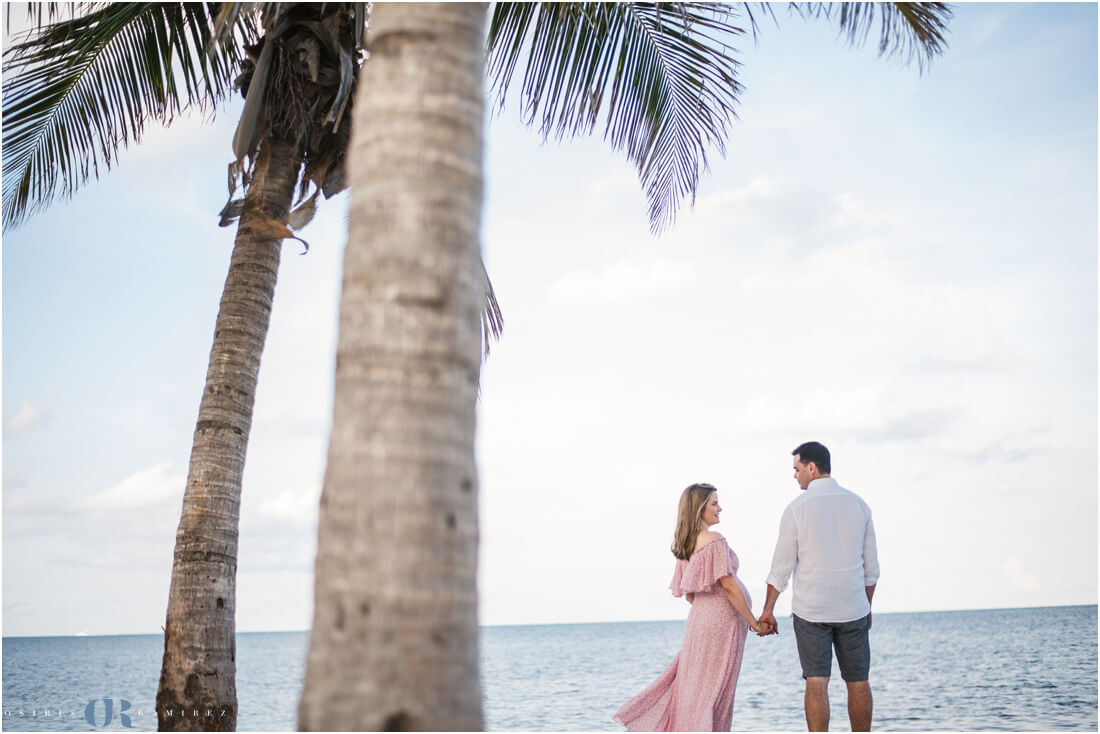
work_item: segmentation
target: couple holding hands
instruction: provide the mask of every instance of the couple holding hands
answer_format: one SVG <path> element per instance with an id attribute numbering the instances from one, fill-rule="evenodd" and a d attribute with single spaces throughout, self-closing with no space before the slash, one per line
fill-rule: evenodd
<path id="1" fill-rule="evenodd" d="M 871 602 L 879 574 L 874 529 L 868 504 L 831 478 L 830 452 L 818 442 L 803 443 L 792 452 L 794 476 L 803 491 L 784 511 L 767 584 L 766 598 L 759 618 L 753 616 L 751 596 L 737 575 L 739 559 L 721 535 L 709 529 L 719 522 L 720 507 L 715 486 L 693 483 L 681 495 L 672 551 L 677 560 L 670 588 L 674 596 L 686 598 L 690 605 L 682 649 L 653 683 L 621 707 L 613 719 L 633 731 L 730 731 L 735 691 L 749 629 L 762 637 L 780 632 L 772 609 L 793 573 L 792 619 L 805 686 L 805 710 L 809 731 L 828 731 L 829 716 L 827 689 L 835 648 L 842 677 L 848 687 L 848 708 L 852 731 L 870 731 L 872 700 L 869 682 Z"/>

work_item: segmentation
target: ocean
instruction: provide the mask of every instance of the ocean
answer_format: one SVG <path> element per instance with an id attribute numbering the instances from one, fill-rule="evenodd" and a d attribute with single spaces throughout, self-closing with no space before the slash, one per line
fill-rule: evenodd
<path id="1" fill-rule="evenodd" d="M 914 613 L 877 613 L 871 633 L 874 729 L 902 731 L 1012 731 L 1097 730 L 1097 606 Z M 482 671 L 487 729 L 503 731 L 623 731 L 610 718 L 617 708 L 656 677 L 681 646 L 684 621 L 483 627 L 482 631 Z M 114 729 L 156 730 L 154 704 L 163 644 L 160 634 L 98 637 L 3 637 L 3 730 L 86 731 Z M 239 633 L 237 649 L 239 731 L 293 731 L 308 642 L 308 632 Z M 806 730 L 802 710 L 802 685 L 790 618 L 782 618 L 779 636 L 749 639 L 735 701 L 734 731 Z M 844 686 L 835 665 L 830 691 L 832 730 L 848 730 Z M 107 706 L 103 699 L 111 700 L 111 722 L 106 724 Z"/>

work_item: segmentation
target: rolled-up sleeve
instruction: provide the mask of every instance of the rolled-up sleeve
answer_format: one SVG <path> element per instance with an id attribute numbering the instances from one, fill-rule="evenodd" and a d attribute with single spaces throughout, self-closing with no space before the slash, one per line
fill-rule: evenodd
<path id="1" fill-rule="evenodd" d="M 765 582 L 781 592 L 787 587 L 789 580 L 797 562 L 797 530 L 792 510 L 789 506 L 784 512 L 781 519 L 778 537 L 773 556 L 770 572 Z"/>
<path id="2" fill-rule="evenodd" d="M 864 572 L 864 586 L 872 586 L 877 584 L 880 572 L 877 551 L 876 537 L 870 510 L 867 508 L 867 518 L 865 530 L 863 554 Z"/>

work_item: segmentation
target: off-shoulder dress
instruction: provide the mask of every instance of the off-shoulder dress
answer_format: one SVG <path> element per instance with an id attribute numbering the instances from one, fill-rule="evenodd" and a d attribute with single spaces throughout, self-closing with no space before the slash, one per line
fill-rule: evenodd
<path id="1" fill-rule="evenodd" d="M 674 597 L 693 592 L 693 603 L 687 619 L 682 649 L 653 683 L 621 707 L 613 719 L 632 731 L 730 731 L 735 690 L 741 666 L 749 623 L 738 614 L 723 591 L 719 579 L 729 574 L 739 586 L 751 609 L 751 599 L 747 589 L 736 576 L 740 561 L 724 539 L 720 537 L 695 550 L 688 561 L 678 559 L 670 587 Z"/>

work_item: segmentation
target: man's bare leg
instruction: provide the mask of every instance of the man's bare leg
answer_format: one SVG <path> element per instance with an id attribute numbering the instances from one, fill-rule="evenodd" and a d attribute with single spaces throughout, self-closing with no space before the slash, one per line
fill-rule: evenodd
<path id="1" fill-rule="evenodd" d="M 848 700 L 848 711 L 852 732 L 870 732 L 872 718 L 873 700 L 869 681 L 861 681 L 859 682 L 847 682 Z"/>
<path id="2" fill-rule="evenodd" d="M 830 712 L 827 689 L 830 677 L 807 677 L 806 684 L 804 706 L 808 730 L 812 732 L 823 732 L 828 731 Z"/>

